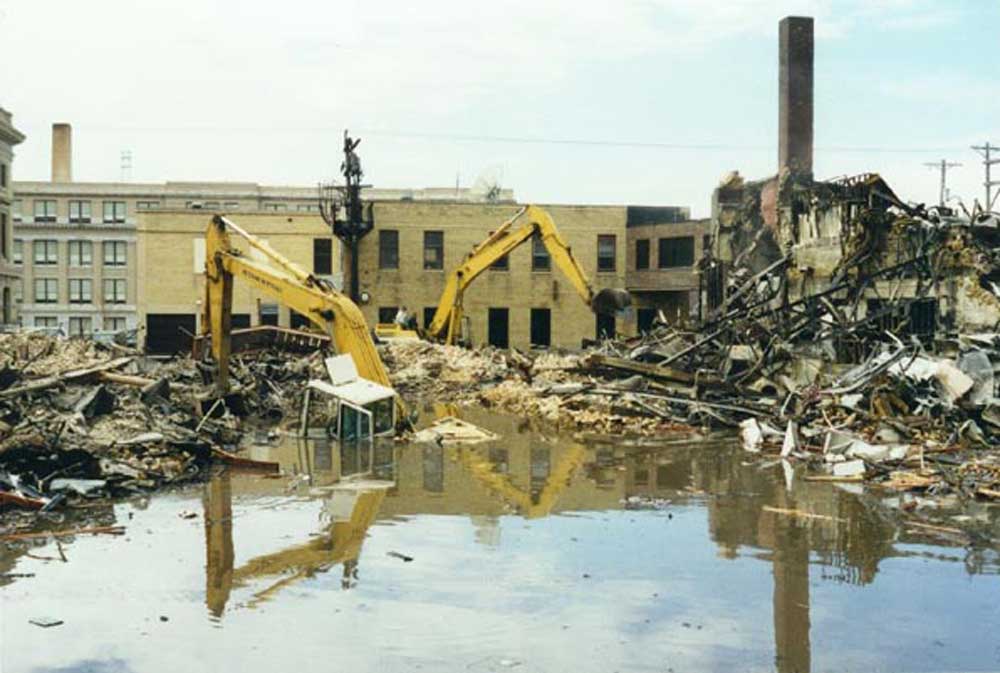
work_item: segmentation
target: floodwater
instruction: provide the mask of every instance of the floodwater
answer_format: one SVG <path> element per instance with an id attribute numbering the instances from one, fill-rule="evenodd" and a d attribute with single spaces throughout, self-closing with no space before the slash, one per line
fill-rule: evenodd
<path id="1" fill-rule="evenodd" d="M 252 473 L 222 472 L 205 484 L 95 510 L 90 517 L 126 526 L 126 536 L 82 536 L 0 549 L 0 670 L 5 673 L 28 671 L 417 671 L 999 671 L 1000 660 L 1000 558 L 994 549 L 974 549 L 900 525 L 892 512 L 859 490 L 806 481 L 780 464 L 749 463 L 728 443 L 646 446 L 542 437 L 512 419 L 463 411 L 464 417 L 500 433 L 500 440 L 472 447 L 391 446 L 365 451 L 296 440 L 255 448 L 254 458 L 279 460 L 292 478 L 275 479 Z M 28 621 L 47 618 L 64 622 L 46 629 Z"/>

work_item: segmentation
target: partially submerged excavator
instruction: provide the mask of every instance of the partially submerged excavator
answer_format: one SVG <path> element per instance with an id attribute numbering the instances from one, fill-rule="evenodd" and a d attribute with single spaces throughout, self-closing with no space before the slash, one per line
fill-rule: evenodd
<path id="1" fill-rule="evenodd" d="M 614 313 L 631 305 L 630 295 L 623 289 L 608 288 L 595 292 L 583 269 L 573 255 L 570 247 L 559 232 L 550 214 L 539 206 L 529 205 L 524 207 L 474 248 L 462 264 L 449 274 L 433 318 L 425 333 L 427 338 L 453 345 L 462 339 L 463 301 L 465 291 L 478 276 L 499 260 L 536 235 L 541 239 L 554 264 L 568 279 L 583 301 L 596 313 Z M 380 338 L 418 337 L 417 333 L 411 330 L 403 330 L 393 324 L 378 324 L 375 331 Z"/>
<path id="2" fill-rule="evenodd" d="M 232 299 L 234 278 L 239 278 L 309 319 L 332 343 L 338 355 L 325 361 L 331 380 L 311 380 L 307 387 L 302 416 L 303 427 L 310 416 L 310 407 L 317 396 L 326 400 L 326 431 L 331 437 L 355 440 L 390 434 L 406 420 L 405 407 L 393 388 L 360 309 L 348 298 L 322 279 L 306 271 L 225 217 L 216 214 L 206 231 L 206 286 L 202 320 L 202 341 L 209 340 L 216 365 L 216 395 L 222 397 L 229 391 L 229 360 L 232 349 Z M 247 256 L 232 244 L 231 233 L 241 237 L 262 259 Z"/>

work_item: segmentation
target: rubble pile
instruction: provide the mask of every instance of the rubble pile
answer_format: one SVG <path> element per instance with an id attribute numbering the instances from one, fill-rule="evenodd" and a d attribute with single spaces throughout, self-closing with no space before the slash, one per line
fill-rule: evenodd
<path id="1" fill-rule="evenodd" d="M 0 504 L 46 510 L 92 498 L 141 492 L 197 477 L 214 461 L 231 456 L 224 450 L 238 445 L 245 434 L 296 420 L 304 383 L 322 368 L 320 352 L 302 357 L 267 352 L 231 359 L 232 391 L 220 401 L 212 393 L 210 368 L 187 357 L 162 363 L 86 340 L 64 340 L 36 334 L 0 334 Z"/>

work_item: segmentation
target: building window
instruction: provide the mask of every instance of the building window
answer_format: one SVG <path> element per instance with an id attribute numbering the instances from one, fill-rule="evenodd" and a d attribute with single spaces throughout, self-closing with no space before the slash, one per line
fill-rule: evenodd
<path id="1" fill-rule="evenodd" d="M 53 329 L 58 327 L 58 322 L 56 317 L 52 316 L 36 316 L 34 319 L 34 326 L 37 328 Z"/>
<path id="2" fill-rule="evenodd" d="M 56 222 L 56 200 L 34 200 L 34 222 Z"/>
<path id="3" fill-rule="evenodd" d="M 278 304 L 272 303 L 260 303 L 259 308 L 258 317 L 260 325 L 278 326 L 279 320 L 279 308 Z"/>
<path id="4" fill-rule="evenodd" d="M 263 203 L 263 210 L 268 211 L 283 211 L 287 210 L 287 204 L 283 203 Z"/>
<path id="5" fill-rule="evenodd" d="M 103 283 L 104 291 L 104 302 L 110 304 L 122 304 L 126 303 L 126 279 L 104 279 Z"/>
<path id="6" fill-rule="evenodd" d="M 300 212 L 318 212 L 318 205 L 314 204 L 296 204 L 296 210 Z"/>
<path id="7" fill-rule="evenodd" d="M 92 280 L 88 278 L 73 278 L 69 280 L 69 302 L 75 304 L 92 303 Z"/>
<path id="8" fill-rule="evenodd" d="M 12 260 L 14 264 L 19 265 L 23 264 L 23 241 L 20 239 L 13 239 Z"/>
<path id="9" fill-rule="evenodd" d="M 141 211 L 155 210 L 159 208 L 159 201 L 136 201 L 136 209 Z"/>
<path id="10" fill-rule="evenodd" d="M 23 278 L 16 278 L 14 285 L 14 299 L 15 303 L 19 304 L 23 303 L 24 289 L 24 283 Z"/>
<path id="11" fill-rule="evenodd" d="M 58 300 L 58 283 L 57 279 L 51 278 L 36 278 L 34 282 L 34 293 L 35 303 L 56 303 Z"/>
<path id="12" fill-rule="evenodd" d="M 12 217 L 14 222 L 22 222 L 22 200 L 16 198 L 12 203 Z"/>
<path id="13" fill-rule="evenodd" d="M 111 332 L 118 332 L 126 330 L 126 319 L 123 317 L 105 317 L 103 320 L 103 330 Z"/>
<path id="14" fill-rule="evenodd" d="M 551 267 L 551 259 L 543 240 L 537 233 L 532 236 L 532 271 L 549 271 Z"/>
<path id="15" fill-rule="evenodd" d="M 389 324 L 394 323 L 399 308 L 395 306 L 389 307 L 379 307 L 378 312 L 378 322 L 380 323 Z"/>
<path id="16" fill-rule="evenodd" d="M 637 239 L 635 242 L 635 268 L 638 270 L 644 270 L 649 269 L 649 263 L 650 243 L 649 239 Z"/>
<path id="17" fill-rule="evenodd" d="M 35 265 L 54 265 L 58 263 L 57 248 L 57 241 L 53 240 L 37 240 L 33 242 L 33 260 Z"/>
<path id="18" fill-rule="evenodd" d="M 395 230 L 379 230 L 379 269 L 399 269 L 399 232 Z"/>
<path id="19" fill-rule="evenodd" d="M 423 265 L 425 270 L 439 270 L 443 269 L 444 257 L 444 231 L 424 231 L 424 258 Z"/>
<path id="20" fill-rule="evenodd" d="M 208 201 L 204 203 L 204 208 L 212 210 L 218 210 L 220 206 L 220 203 L 216 201 Z"/>
<path id="21" fill-rule="evenodd" d="M 88 267 L 92 265 L 92 252 L 93 246 L 91 241 L 70 240 L 68 244 L 69 262 L 70 266 L 83 267 Z"/>
<path id="22" fill-rule="evenodd" d="M 531 346 L 547 347 L 551 345 L 551 310 L 547 308 L 532 308 L 530 311 L 530 342 Z"/>
<path id="23" fill-rule="evenodd" d="M 7 165 L 4 163 L 0 163 L 0 188 L 7 188 Z"/>
<path id="24" fill-rule="evenodd" d="M 240 204 L 237 202 L 225 202 L 223 205 L 225 210 L 236 210 L 238 209 Z"/>
<path id="25" fill-rule="evenodd" d="M 597 272 L 611 272 L 615 271 L 616 263 L 616 235 L 612 234 L 610 235 L 598 235 L 597 248 Z"/>
<path id="26" fill-rule="evenodd" d="M 126 218 L 126 205 L 124 201 L 103 201 L 103 222 L 108 223 L 124 223 Z"/>
<path id="27" fill-rule="evenodd" d="M 509 270 L 509 259 L 508 255 L 505 255 L 488 267 L 492 270 L 499 270 L 504 271 Z M 491 236 L 496 232 L 490 231 L 488 236 Z"/>
<path id="28" fill-rule="evenodd" d="M 0 213 L 0 259 L 6 260 L 8 257 L 8 240 L 7 217 L 6 213 Z"/>
<path id="29" fill-rule="evenodd" d="M 84 201 L 74 200 L 69 202 L 69 221 L 72 223 L 91 223 L 91 201 Z"/>
<path id="30" fill-rule="evenodd" d="M 332 241 L 328 238 L 317 238 L 313 240 L 313 273 L 319 275 L 332 275 Z"/>
<path id="31" fill-rule="evenodd" d="M 126 241 L 105 241 L 103 244 L 103 260 L 104 266 L 122 266 L 126 265 L 127 257 Z"/>
<path id="32" fill-rule="evenodd" d="M 689 267 L 694 264 L 694 237 L 682 237 L 662 238 L 658 239 L 658 267 L 662 269 L 668 268 Z"/>
<path id="33" fill-rule="evenodd" d="M 92 321 L 90 317 L 69 317 L 69 335 L 73 337 L 80 337 L 89 336 L 92 330 Z"/>

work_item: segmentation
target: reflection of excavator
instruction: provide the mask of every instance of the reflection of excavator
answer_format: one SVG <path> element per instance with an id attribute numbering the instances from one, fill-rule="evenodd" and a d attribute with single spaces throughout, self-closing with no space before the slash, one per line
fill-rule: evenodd
<path id="1" fill-rule="evenodd" d="M 630 297 L 625 290 L 608 288 L 595 293 L 588 279 L 547 211 L 534 205 L 528 205 L 520 210 L 514 217 L 504 223 L 481 243 L 475 247 L 465 261 L 449 275 L 432 321 L 426 331 L 427 337 L 453 344 L 460 340 L 463 312 L 463 298 L 465 290 L 479 275 L 519 246 L 537 235 L 545 246 L 553 262 L 565 275 L 587 305 L 596 313 L 613 313 L 630 305 Z M 394 325 L 379 325 L 376 330 L 380 337 L 416 337 L 416 332 L 402 330 Z"/>

